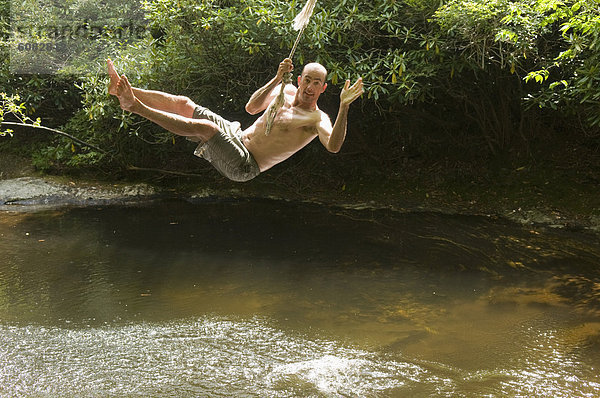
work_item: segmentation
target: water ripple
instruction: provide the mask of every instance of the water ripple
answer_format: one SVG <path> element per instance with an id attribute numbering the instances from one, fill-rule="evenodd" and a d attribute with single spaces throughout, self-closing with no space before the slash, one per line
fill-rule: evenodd
<path id="1" fill-rule="evenodd" d="M 297 396 L 376 396 L 426 381 L 429 385 L 442 384 L 419 365 L 388 359 L 377 354 L 342 346 L 332 341 L 307 339 L 300 336 L 291 336 L 270 326 L 265 319 L 240 320 L 207 317 L 196 320 L 154 324 L 143 323 L 123 326 L 73 330 L 35 326 L 0 326 L 1 339 L 0 358 L 0 392 L 7 397 L 50 395 L 63 397 L 76 396 L 128 397 L 145 396 L 266 396 L 288 397 Z"/>

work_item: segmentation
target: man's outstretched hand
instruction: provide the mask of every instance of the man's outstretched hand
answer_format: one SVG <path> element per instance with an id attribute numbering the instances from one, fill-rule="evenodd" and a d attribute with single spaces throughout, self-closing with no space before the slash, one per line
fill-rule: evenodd
<path id="1" fill-rule="evenodd" d="M 108 92 L 109 94 L 117 96 L 117 86 L 119 82 L 120 78 L 120 77 L 111 59 L 106 59 L 109 77 L 109 81 Z"/>
<path id="2" fill-rule="evenodd" d="M 350 105 L 354 101 L 360 96 L 361 96 L 364 91 L 363 86 L 363 82 L 362 77 L 359 77 L 357 81 L 350 87 L 350 80 L 346 80 L 344 87 L 340 95 L 340 104 L 346 106 Z"/>

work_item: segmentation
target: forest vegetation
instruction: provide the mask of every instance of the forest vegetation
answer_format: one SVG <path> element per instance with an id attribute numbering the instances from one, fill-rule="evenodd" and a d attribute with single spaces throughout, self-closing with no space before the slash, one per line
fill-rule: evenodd
<path id="1" fill-rule="evenodd" d="M 329 70 L 329 86 L 319 105 L 334 118 L 343 81 L 363 76 L 366 93 L 352 105 L 347 141 L 340 154 L 330 155 L 315 143 L 260 178 L 264 181 L 323 181 L 343 190 L 361 186 L 416 183 L 439 187 L 496 182 L 508 184 L 529 171 L 537 173 L 540 187 L 577 179 L 578 186 L 596 192 L 600 182 L 600 2 L 592 0 L 319 0 L 294 58 L 297 73 L 303 63 L 317 60 Z M 104 60 L 109 56 L 135 86 L 185 95 L 246 127 L 254 118 L 244 112 L 244 104 L 252 93 L 274 75 L 278 63 L 287 55 L 296 37 L 291 21 L 303 6 L 303 0 L 170 0 L 118 1 L 66 0 L 58 7 L 50 0 L 0 1 L 0 87 L 2 106 L 0 121 L 17 121 L 54 128 L 80 140 L 31 128 L 2 126 L 0 152 L 17 152 L 30 158 L 37 169 L 50 173 L 90 173 L 128 179 L 136 169 L 148 168 L 204 176 L 215 175 L 208 165 L 192 156 L 193 144 L 120 109 L 116 100 L 108 95 Z M 31 44 L 40 43 L 72 51 L 70 58 L 53 58 Z"/>

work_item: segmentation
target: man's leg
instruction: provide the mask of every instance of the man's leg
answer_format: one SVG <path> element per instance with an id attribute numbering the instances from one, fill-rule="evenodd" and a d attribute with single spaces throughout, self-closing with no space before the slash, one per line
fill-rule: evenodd
<path id="1" fill-rule="evenodd" d="M 163 111 L 180 115 L 186 117 L 192 118 L 196 107 L 195 103 L 187 97 L 183 96 L 174 95 L 158 91 L 140 89 L 132 87 L 134 95 L 137 98 L 148 107 Z M 109 94 L 117 96 L 117 86 L 120 79 L 112 60 L 108 59 L 107 64 L 110 81 L 108 90 Z"/>
<path id="2" fill-rule="evenodd" d="M 135 96 L 133 88 L 124 74 L 119 79 L 116 89 L 115 94 L 118 98 L 122 109 L 135 113 L 157 124 L 171 132 L 177 135 L 189 137 L 198 138 L 205 143 L 211 138 L 219 131 L 219 127 L 214 122 L 204 119 L 197 119 L 151 107 L 141 101 Z"/>

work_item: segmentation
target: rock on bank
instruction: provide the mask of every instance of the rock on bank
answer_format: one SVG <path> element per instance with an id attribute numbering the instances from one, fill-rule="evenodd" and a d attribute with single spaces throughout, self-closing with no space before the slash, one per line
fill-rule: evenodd
<path id="1" fill-rule="evenodd" d="M 125 204 L 153 199 L 158 194 L 154 188 L 146 184 L 95 186 L 72 182 L 60 182 L 34 177 L 23 177 L 11 179 L 0 180 L 0 210 L 8 210 L 26 206 L 28 208 L 51 207 L 69 205 L 94 205 Z"/>

